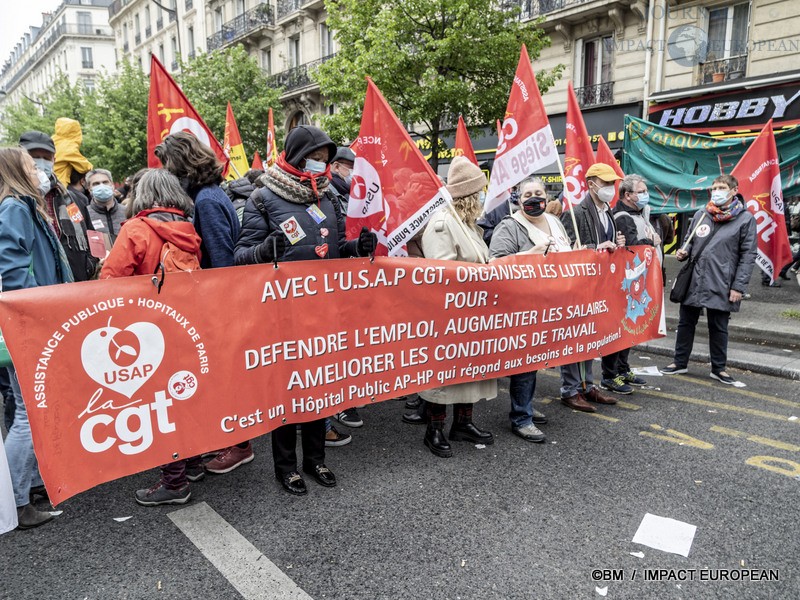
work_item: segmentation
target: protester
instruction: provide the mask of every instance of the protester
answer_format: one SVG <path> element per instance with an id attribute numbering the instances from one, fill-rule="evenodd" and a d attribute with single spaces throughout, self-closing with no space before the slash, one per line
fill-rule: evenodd
<path id="1" fill-rule="evenodd" d="M 125 218 L 129 219 L 134 216 L 133 207 L 133 200 L 135 196 L 135 188 L 141 178 L 150 169 L 144 168 L 136 172 L 130 179 L 130 186 L 126 200 L 125 211 Z"/>
<path id="2" fill-rule="evenodd" d="M 509 190 L 509 197 L 497 207 L 489 213 L 484 213 L 477 222 L 477 225 L 481 227 L 483 231 L 483 238 L 486 244 L 490 245 L 494 229 L 504 218 L 519 210 L 519 196 L 518 189 Z"/>
<path id="3" fill-rule="evenodd" d="M 449 166 L 447 189 L 452 197 L 452 206 L 447 206 L 433 215 L 422 236 L 422 251 L 427 259 L 449 260 L 483 264 L 488 262 L 489 251 L 483 240 L 482 233 L 476 222 L 482 211 L 482 206 L 479 196 L 488 183 L 483 172 L 464 156 L 456 156 Z M 423 442 L 435 456 L 451 457 L 453 452 L 447 438 L 451 440 L 493 445 L 495 439 L 490 432 L 479 429 L 472 421 L 473 404 L 482 399 L 491 399 L 497 396 L 497 384 L 495 379 L 469 382 L 421 391 L 419 395 L 426 403 L 427 427 Z M 454 419 L 447 437 L 443 434 L 447 404 L 454 405 Z"/>
<path id="4" fill-rule="evenodd" d="M 595 163 L 586 171 L 588 193 L 581 203 L 561 215 L 561 221 L 574 247 L 577 243 L 576 234 L 572 220 L 574 216 L 580 238 L 581 247 L 602 250 L 612 251 L 625 245 L 624 235 L 617 231 L 614 218 L 610 214 L 609 205 L 615 195 L 615 187 L 614 182 L 620 179 L 612 167 L 604 163 Z M 593 384 L 592 359 L 562 367 L 561 402 L 574 410 L 593 412 L 597 410 L 586 400 L 600 404 L 616 404 L 617 400 L 601 393 Z"/>
<path id="5" fill-rule="evenodd" d="M 246 204 L 241 235 L 236 245 L 236 265 L 358 256 L 367 256 L 375 250 L 376 238 L 363 227 L 358 240 L 347 241 L 345 235 L 345 220 L 336 200 L 328 193 L 331 175 L 329 163 L 336 151 L 336 146 L 323 131 L 313 126 L 301 125 L 287 133 L 284 151 L 264 176 L 265 187 L 255 191 Z M 272 444 L 275 475 L 287 492 L 298 495 L 307 494 L 305 483 L 298 471 L 296 451 L 296 428 L 293 424 L 280 427 L 272 432 Z M 336 485 L 334 473 L 325 466 L 325 419 L 320 419 L 301 424 L 303 455 L 303 472 L 312 475 L 319 484 L 328 487 Z M 291 244 L 287 244 L 287 233 L 292 233 Z"/>
<path id="6" fill-rule="evenodd" d="M 506 256 L 520 254 L 541 254 L 552 251 L 571 251 L 570 241 L 559 219 L 546 212 L 547 196 L 541 179 L 530 177 L 520 182 L 519 187 L 521 209 L 503 219 L 495 228 L 490 248 L 491 260 Z M 511 410 L 509 414 L 513 433 L 529 442 L 544 442 L 547 436 L 535 425 L 547 423 L 547 417 L 539 411 L 533 408 L 533 401 L 536 385 L 537 371 L 530 371 L 510 376 L 509 394 L 511 398 Z"/>
<path id="7" fill-rule="evenodd" d="M 54 166 L 54 173 L 61 183 L 66 186 L 76 183 L 82 180 L 86 173 L 92 170 L 93 166 L 81 153 L 82 137 L 82 130 L 79 122 L 70 118 L 62 117 L 57 119 L 55 123 L 53 140 L 55 149 Z"/>
<path id="8" fill-rule="evenodd" d="M 37 131 L 27 131 L 20 136 L 20 144 L 33 158 L 40 173 L 38 189 L 44 194 L 45 210 L 65 252 L 75 281 L 84 281 L 96 277 L 98 259 L 91 255 L 86 230 L 92 228 L 86 205 L 75 201 L 53 173 L 55 150 L 54 142 L 47 134 Z"/>
<path id="9" fill-rule="evenodd" d="M 64 250 L 56 237 L 42 194 L 44 187 L 49 191 L 51 183 L 44 174 L 39 172 L 33 158 L 20 148 L 0 148 L 0 244 L 0 273 L 3 291 L 24 289 L 74 281 Z M 24 529 L 39 526 L 53 519 L 49 513 L 37 510 L 31 503 L 31 494 L 45 492 L 34 450 L 27 410 L 20 389 L 15 369 L 10 366 L 7 370 L 15 399 L 14 419 L 5 442 L 17 510 L 19 528 Z"/>
<path id="10" fill-rule="evenodd" d="M 731 175 L 721 175 L 712 182 L 710 203 L 695 213 L 682 246 L 675 254 L 679 261 L 691 259 L 701 252 L 696 261 L 687 294 L 680 307 L 674 358 L 671 364 L 661 369 L 664 374 L 688 373 L 688 362 L 693 345 L 696 326 L 701 313 L 705 310 L 708 323 L 711 366 L 710 377 L 731 386 L 737 382 L 726 372 L 729 318 L 731 312 L 738 312 L 743 294 L 747 288 L 755 262 L 757 248 L 755 219 L 746 209 L 743 198 L 738 192 L 738 180 Z"/>
<path id="11" fill-rule="evenodd" d="M 87 209 L 94 230 L 108 235 L 112 245 L 116 239 L 122 224 L 125 219 L 125 210 L 119 202 L 114 198 L 113 178 L 111 172 L 105 169 L 94 169 L 87 174 L 86 180 L 91 199 Z"/>
<path id="12" fill-rule="evenodd" d="M 649 194 L 645 180 L 640 175 L 632 174 L 623 178 L 619 188 L 619 200 L 613 214 L 617 230 L 625 236 L 625 246 L 644 245 L 653 246 L 656 250 L 659 266 L 664 262 L 661 247 L 661 238 L 649 222 Z M 629 361 L 630 347 L 616 352 L 605 354 L 602 358 L 602 369 L 603 377 L 600 384 L 600 388 L 620 394 L 628 395 L 633 392 L 633 386 L 644 386 L 647 382 L 633 373 L 630 368 Z"/>
<path id="13" fill-rule="evenodd" d="M 354 168 L 355 156 L 354 152 L 347 146 L 338 147 L 336 154 L 331 163 L 331 172 L 332 174 L 331 183 L 338 195 L 342 211 L 346 216 L 349 199 L 353 168 Z"/>

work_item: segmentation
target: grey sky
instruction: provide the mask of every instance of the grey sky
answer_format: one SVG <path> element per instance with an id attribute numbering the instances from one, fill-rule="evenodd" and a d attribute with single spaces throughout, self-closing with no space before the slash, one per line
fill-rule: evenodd
<path id="1" fill-rule="evenodd" d="M 0 21 L 0 67 L 5 63 L 13 48 L 30 26 L 39 26 L 42 22 L 41 12 L 53 12 L 60 4 L 62 0 L 0 0 L 0 13 L 2 17 Z"/>

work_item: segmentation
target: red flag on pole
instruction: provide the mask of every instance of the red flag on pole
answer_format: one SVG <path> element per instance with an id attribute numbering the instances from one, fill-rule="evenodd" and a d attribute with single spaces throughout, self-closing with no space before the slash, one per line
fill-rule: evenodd
<path id="1" fill-rule="evenodd" d="M 260 170 L 264 171 L 264 166 L 261 158 L 258 151 L 256 151 L 253 158 L 252 165 L 252 169 Z"/>
<path id="2" fill-rule="evenodd" d="M 564 197 L 564 210 L 570 210 L 572 206 L 581 202 L 588 192 L 585 173 L 595 160 L 590 140 L 574 90 L 571 80 L 568 85 L 568 104 L 566 118 L 566 137 L 564 167 L 565 178 L 563 183 Z"/>
<path id="3" fill-rule="evenodd" d="M 558 157 L 553 136 L 526 48 L 523 44 L 499 138 L 498 146 L 490 179 L 484 211 L 488 213 L 499 205 L 505 196 L 505 192 L 528 176 L 558 162 Z"/>
<path id="4" fill-rule="evenodd" d="M 757 225 L 757 240 L 758 246 L 756 262 L 761 269 L 774 282 L 783 266 L 791 262 L 792 255 L 785 223 L 781 176 L 777 149 L 772 126 L 772 119 L 770 119 L 754 142 L 750 146 L 731 173 L 739 181 L 739 193 L 743 196 L 747 210 L 754 215 Z"/>
<path id="5" fill-rule="evenodd" d="M 278 159 L 278 155 L 273 118 L 273 111 L 270 106 L 268 113 L 268 122 L 267 145 L 266 151 L 267 167 L 271 167 Z"/>
<path id="6" fill-rule="evenodd" d="M 367 78 L 367 90 L 359 135 L 355 142 L 355 157 L 347 219 L 347 237 L 355 240 L 363 226 L 376 233 L 379 239 L 375 255 L 406 256 L 405 244 L 420 232 L 434 212 L 451 201 L 451 197 L 389 105 L 371 79 Z"/>
<path id="7" fill-rule="evenodd" d="M 211 148 L 221 162 L 227 167 L 228 161 L 221 145 L 176 83 L 155 56 L 151 55 L 150 89 L 149 94 L 147 135 L 148 151 L 148 167 L 155 168 L 162 166 L 154 153 L 155 148 L 167 135 L 181 131 L 186 131 L 195 135 L 198 139 Z"/>
<path id="8" fill-rule="evenodd" d="M 479 165 L 470 139 L 469 134 L 462 116 L 460 114 L 459 117 L 454 146 L 455 156 L 463 155 L 464 156 L 477 166 Z"/>
<path id="9" fill-rule="evenodd" d="M 604 163 L 612 167 L 617 175 L 622 178 L 625 177 L 625 173 L 623 172 L 612 151 L 602 136 L 600 136 L 598 143 L 598 147 L 596 155 L 596 163 Z M 614 198 L 610 204 L 611 208 L 615 207 L 618 200 L 620 180 L 615 181 L 615 194 Z"/>
<path id="10" fill-rule="evenodd" d="M 226 120 L 223 143 L 223 150 L 229 162 L 231 172 L 228 176 L 229 179 L 235 179 L 243 177 L 250 167 L 247 160 L 242 141 L 230 102 L 228 102 L 227 107 Z"/>

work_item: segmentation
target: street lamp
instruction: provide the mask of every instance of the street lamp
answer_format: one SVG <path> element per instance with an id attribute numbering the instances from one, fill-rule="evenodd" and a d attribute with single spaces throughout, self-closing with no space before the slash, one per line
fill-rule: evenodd
<path id="1" fill-rule="evenodd" d="M 163 5 L 156 0 L 152 0 L 154 4 L 169 14 L 174 14 L 175 18 L 177 37 L 178 52 L 181 57 L 183 57 L 181 43 L 180 29 L 180 25 L 177 12 L 177 1 L 175 4 L 175 8 L 169 8 Z"/>

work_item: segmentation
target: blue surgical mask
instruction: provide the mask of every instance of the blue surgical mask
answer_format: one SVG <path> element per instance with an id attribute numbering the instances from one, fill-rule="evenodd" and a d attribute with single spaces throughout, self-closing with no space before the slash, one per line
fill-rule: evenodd
<path id="1" fill-rule="evenodd" d="M 650 199 L 649 192 L 647 192 L 637 194 L 637 199 L 636 204 L 637 208 L 642 209 L 649 205 Z"/>
<path id="2" fill-rule="evenodd" d="M 717 206 L 721 206 L 728 202 L 729 198 L 728 191 L 724 190 L 713 190 L 711 193 L 711 201 Z"/>
<path id="3" fill-rule="evenodd" d="M 113 198 L 113 190 L 111 186 L 106 184 L 101 184 L 92 188 L 91 192 L 94 199 L 100 202 L 106 202 Z"/>
<path id="4" fill-rule="evenodd" d="M 38 169 L 39 169 L 49 176 L 53 174 L 53 168 L 54 164 L 53 162 L 43 158 L 32 158 Z"/>
<path id="5" fill-rule="evenodd" d="M 479 194 L 479 201 L 481 205 L 484 205 L 485 204 L 486 196 L 486 192 L 484 191 L 480 191 Z"/>
<path id="6" fill-rule="evenodd" d="M 323 162 L 310 159 L 306 159 L 305 164 L 305 170 L 310 173 L 316 173 L 314 174 L 324 173 L 327 168 L 327 164 Z"/>
<path id="7" fill-rule="evenodd" d="M 352 174 L 345 177 L 343 178 L 345 183 L 348 188 L 348 190 L 351 186 L 352 180 Z"/>

